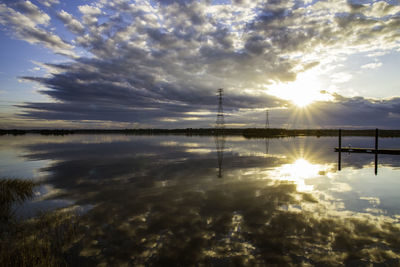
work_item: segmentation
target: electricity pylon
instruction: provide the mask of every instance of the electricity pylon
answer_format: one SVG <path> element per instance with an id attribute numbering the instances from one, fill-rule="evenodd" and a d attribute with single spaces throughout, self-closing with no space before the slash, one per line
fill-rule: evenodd
<path id="1" fill-rule="evenodd" d="M 222 101 L 223 93 L 223 89 L 221 88 L 217 91 L 218 93 L 218 111 L 217 115 L 215 128 L 216 128 L 215 134 L 216 133 L 214 137 L 216 146 L 218 161 L 218 177 L 221 178 L 223 177 L 222 171 L 222 167 L 223 155 L 225 144 L 225 138 L 224 131 L 225 125 L 223 109 Z"/>
<path id="2" fill-rule="evenodd" d="M 217 130 L 221 130 L 225 128 L 225 124 L 224 117 L 222 101 L 223 93 L 223 89 L 221 88 L 219 89 L 218 90 L 218 110 L 216 122 L 216 128 Z"/>

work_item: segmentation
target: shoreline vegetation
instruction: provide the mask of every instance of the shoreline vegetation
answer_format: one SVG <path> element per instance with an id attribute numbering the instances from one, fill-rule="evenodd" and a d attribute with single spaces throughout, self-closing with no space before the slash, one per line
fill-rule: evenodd
<path id="1" fill-rule="evenodd" d="M 33 218 L 25 219 L 18 218 L 15 214 L 16 208 L 25 202 L 34 198 L 34 188 L 40 184 L 30 180 L 26 180 L 0 177 L 0 266 L 77 266 L 74 260 L 78 260 L 80 256 L 72 254 L 71 252 L 79 239 L 78 230 L 80 226 L 79 221 L 79 216 L 72 211 L 62 209 L 51 211 L 43 211 Z"/>
<path id="2" fill-rule="evenodd" d="M 138 135 L 176 135 L 199 136 L 228 135 L 226 136 L 243 136 L 246 138 L 276 138 L 302 136 L 338 136 L 339 129 L 294 129 L 272 128 L 267 129 L 263 128 L 226 128 L 222 129 L 210 128 L 185 128 L 181 129 L 30 129 L 26 130 L 16 129 L 0 129 L 0 136 L 5 135 L 22 135 L 29 134 L 52 135 L 88 134 L 115 134 Z M 342 129 L 342 136 L 375 136 L 375 129 L 350 130 Z M 400 130 L 379 130 L 379 137 L 400 137 Z"/>

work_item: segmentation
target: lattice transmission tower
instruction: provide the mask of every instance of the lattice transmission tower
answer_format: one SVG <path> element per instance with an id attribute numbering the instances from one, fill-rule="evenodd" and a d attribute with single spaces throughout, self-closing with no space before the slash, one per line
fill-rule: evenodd
<path id="1" fill-rule="evenodd" d="M 214 135 L 217 153 L 218 159 L 218 177 L 222 179 L 222 167 L 223 155 L 225 144 L 225 138 L 224 131 L 225 125 L 223 107 L 223 103 L 222 99 L 223 95 L 223 89 L 221 88 L 217 90 L 218 94 L 218 111 L 217 115 L 215 129 L 216 127 L 215 135 Z"/>
<path id="2" fill-rule="evenodd" d="M 266 113 L 266 118 L 265 125 L 265 129 L 269 129 L 269 111 L 267 108 Z"/>
<path id="3" fill-rule="evenodd" d="M 224 115 L 223 108 L 222 98 L 223 96 L 223 89 L 221 88 L 219 89 L 218 90 L 218 110 L 216 122 L 216 128 L 217 130 L 222 129 L 226 128 L 225 127 Z"/>

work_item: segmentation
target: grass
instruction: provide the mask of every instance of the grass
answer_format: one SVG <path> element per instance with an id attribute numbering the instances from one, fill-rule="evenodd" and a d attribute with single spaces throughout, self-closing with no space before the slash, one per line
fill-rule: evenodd
<path id="1" fill-rule="evenodd" d="M 77 233 L 79 225 L 78 216 L 72 212 L 59 210 L 51 212 L 45 212 L 34 218 L 26 220 L 18 220 L 14 215 L 12 208 L 33 197 L 33 190 L 36 185 L 34 182 L 30 181 L 14 179 L 2 179 L 0 182 L 0 203 L 1 211 L 0 232 L 0 266 L 69 266 L 71 260 L 70 253 L 66 253 L 74 245 L 79 238 Z"/>
<path id="2" fill-rule="evenodd" d="M 12 206 L 15 204 L 21 204 L 25 201 L 33 197 L 33 188 L 35 187 L 35 183 L 29 180 L 11 179 L 0 179 L 0 222 L 5 223 L 9 221 L 13 218 L 13 213 Z"/>

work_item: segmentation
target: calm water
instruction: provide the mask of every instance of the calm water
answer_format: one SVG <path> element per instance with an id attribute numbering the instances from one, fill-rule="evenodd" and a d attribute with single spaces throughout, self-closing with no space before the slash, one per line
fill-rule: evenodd
<path id="1" fill-rule="evenodd" d="M 322 264 L 326 265 L 380 263 L 398 266 L 400 254 L 400 156 L 380 155 L 378 159 L 378 174 L 374 175 L 374 155 L 342 153 L 342 170 L 338 171 L 338 155 L 332 150 L 337 144 L 337 138 L 325 137 L 303 137 L 265 140 L 236 137 L 217 138 L 209 137 L 98 135 L 44 136 L 0 136 L 0 177 L 31 179 L 43 182 L 35 190 L 36 197 L 31 201 L 15 207 L 17 215 L 23 218 L 35 216 L 40 211 L 62 209 L 78 211 L 86 230 L 73 248 L 84 263 L 99 264 L 157 265 L 176 264 L 184 266 L 196 263 L 208 265 L 243 264 Z M 373 137 L 344 137 L 343 146 L 373 147 Z M 400 148 L 400 138 L 380 139 L 380 148 Z"/>

